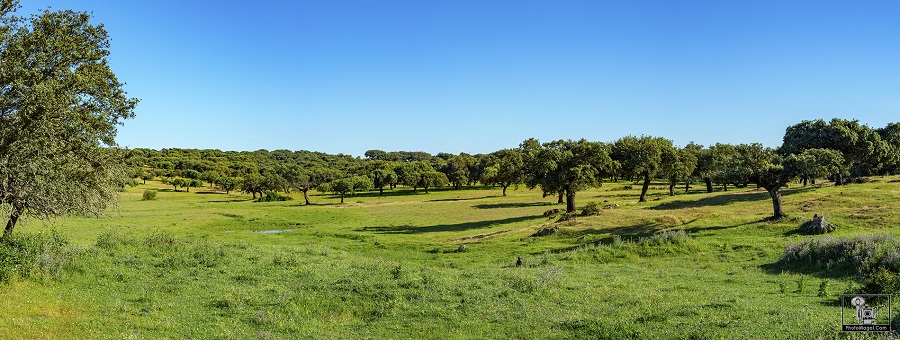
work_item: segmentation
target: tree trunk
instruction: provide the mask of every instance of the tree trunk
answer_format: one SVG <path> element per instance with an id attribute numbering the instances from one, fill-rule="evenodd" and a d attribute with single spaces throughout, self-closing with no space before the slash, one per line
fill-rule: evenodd
<path id="1" fill-rule="evenodd" d="M 646 194 L 648 190 L 650 182 L 650 177 L 648 172 L 645 172 L 644 177 L 644 181 L 640 197 L 639 202 L 646 202 Z"/>
<path id="2" fill-rule="evenodd" d="M 685 185 L 685 193 L 688 193 L 689 191 L 690 186 L 690 182 L 686 182 Z"/>
<path id="3" fill-rule="evenodd" d="M 340 203 L 343 204 L 344 202 L 344 193 L 341 193 L 341 199 Z"/>
<path id="4" fill-rule="evenodd" d="M 814 178 L 812 178 L 810 179 L 811 185 L 815 185 L 816 183 L 816 179 Z"/>
<path id="5" fill-rule="evenodd" d="M 189 186 L 184 187 L 186 190 L 186 192 L 189 192 Z"/>
<path id="6" fill-rule="evenodd" d="M 808 179 L 809 178 L 805 177 L 804 176 L 802 185 L 805 187 L 808 185 Z"/>
<path id="7" fill-rule="evenodd" d="M 11 209 L 11 213 L 3 235 L 3 239 L 8 239 L 11 235 L 14 229 L 21 212 L 22 208 L 20 204 L 14 204 Z"/>
<path id="8" fill-rule="evenodd" d="M 506 191 L 506 190 L 508 186 L 507 184 L 506 186 L 502 186 L 502 196 L 507 196 Z"/>
<path id="9" fill-rule="evenodd" d="M 723 183 L 723 191 L 727 191 L 727 183 Z"/>
<path id="10" fill-rule="evenodd" d="M 773 219 L 779 219 L 787 216 L 783 213 L 782 206 L 780 187 L 775 189 L 767 189 L 772 199 L 773 207 Z"/>
<path id="11" fill-rule="evenodd" d="M 381 187 L 379 187 L 379 196 L 383 196 L 383 186 Z"/>
<path id="12" fill-rule="evenodd" d="M 255 192 L 251 192 L 253 199 L 256 199 L 256 192 L 254 191 Z"/>
<path id="13" fill-rule="evenodd" d="M 670 183 L 669 190 L 670 196 L 674 196 L 675 195 L 674 191 L 675 185 L 676 187 L 676 183 L 675 181 L 671 181 Z"/>
<path id="14" fill-rule="evenodd" d="M 415 186 L 413 186 L 413 192 L 416 193 L 417 191 L 417 187 Z"/>
<path id="15" fill-rule="evenodd" d="M 713 186 L 710 178 L 706 177 L 708 178 L 704 178 L 704 181 L 706 185 L 707 191 L 708 193 L 712 193 L 713 191 Z"/>
<path id="16" fill-rule="evenodd" d="M 575 201 L 575 192 L 571 190 L 567 189 L 566 192 L 566 213 L 574 213 L 576 212 Z"/>
<path id="17" fill-rule="evenodd" d="M 558 202 L 556 203 L 563 203 L 563 199 L 564 193 L 565 192 L 561 191 L 558 194 Z"/>
<path id="18" fill-rule="evenodd" d="M 427 193 L 425 194 L 429 193 L 428 191 L 428 187 L 427 185 L 423 187 L 424 189 L 424 193 Z"/>
<path id="19" fill-rule="evenodd" d="M 845 184 L 843 182 L 843 180 L 842 175 L 839 173 L 835 175 L 835 185 L 837 186 Z"/>
<path id="20" fill-rule="evenodd" d="M 308 188 L 307 190 L 303 190 L 304 198 L 306 205 L 309 205 L 310 203 L 307 192 L 308 192 Z"/>

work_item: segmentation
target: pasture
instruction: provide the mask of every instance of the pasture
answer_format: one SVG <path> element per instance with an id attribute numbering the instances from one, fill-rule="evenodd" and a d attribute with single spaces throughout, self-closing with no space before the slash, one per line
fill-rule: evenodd
<path id="1" fill-rule="evenodd" d="M 795 183 L 784 191 L 784 210 L 791 218 L 767 223 L 772 208 L 768 193 L 747 188 L 709 193 L 693 190 L 670 197 L 664 184 L 654 183 L 647 203 L 637 203 L 640 187 L 624 181 L 577 193 L 578 209 L 591 202 L 612 206 L 601 214 L 558 223 L 541 215 L 549 209 L 566 207 L 536 190 L 510 188 L 505 198 L 498 188 L 433 189 L 429 195 L 404 188 L 352 195 L 341 205 L 336 195 L 312 194 L 312 205 L 303 205 L 302 193 L 285 202 L 253 202 L 249 195 L 227 194 L 204 188 L 176 192 L 154 181 L 125 190 L 117 209 L 100 218 L 66 218 L 44 222 L 34 219 L 22 221 L 15 240 L 39 250 L 18 270 L 7 269 L 0 290 L 0 336 L 4 338 L 223 338 L 227 339 L 336 338 L 818 338 L 841 337 L 839 294 L 860 288 L 849 276 L 786 270 L 777 263 L 789 244 L 826 236 L 798 234 L 795 229 L 818 212 L 838 226 L 835 237 L 884 233 L 898 236 L 900 185 L 896 177 L 875 177 L 873 182 L 837 187 L 826 185 L 803 187 Z M 150 187 L 160 190 L 155 200 L 142 201 L 142 192 Z M 559 231 L 548 236 L 532 237 L 541 228 L 559 226 Z M 516 257 L 523 257 L 523 266 L 515 267 Z"/>

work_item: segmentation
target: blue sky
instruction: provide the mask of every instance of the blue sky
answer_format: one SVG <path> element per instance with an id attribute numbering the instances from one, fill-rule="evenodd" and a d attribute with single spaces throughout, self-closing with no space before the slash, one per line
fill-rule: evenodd
<path id="1" fill-rule="evenodd" d="M 122 146 L 157 148 L 176 147 L 233 150 L 290 149 L 361 155 L 368 149 L 482 153 L 513 147 L 531 136 L 543 141 L 580 138 L 608 142 L 629 134 L 663 136 L 682 146 L 691 141 L 703 144 L 760 142 L 768 146 L 779 146 L 786 127 L 806 119 L 854 118 L 875 128 L 900 119 L 900 1 L 846 1 L 317 1 L 24 1 L 19 14 L 29 14 L 47 6 L 92 11 L 95 22 L 104 24 L 111 35 L 110 63 L 131 96 L 141 98 L 136 117 L 122 125 L 117 139 Z"/>

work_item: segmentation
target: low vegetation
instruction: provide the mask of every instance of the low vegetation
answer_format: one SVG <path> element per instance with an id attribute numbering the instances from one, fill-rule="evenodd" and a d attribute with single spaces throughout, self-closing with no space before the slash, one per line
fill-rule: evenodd
<path id="1" fill-rule="evenodd" d="M 540 200 L 540 191 L 510 189 L 505 197 L 492 188 L 440 189 L 427 194 L 399 186 L 391 196 L 380 197 L 377 192 L 358 192 L 352 202 L 341 204 L 339 195 L 313 194 L 313 206 L 297 200 L 255 203 L 250 195 L 175 191 L 154 180 L 125 191 L 118 212 L 102 218 L 71 218 L 48 223 L 26 219 L 23 231 L 2 245 L 2 320 L 12 320 L 0 325 L 1 337 L 170 337 L 213 338 L 432 337 L 438 333 L 453 337 L 619 338 L 776 337 L 786 334 L 807 338 L 839 336 L 840 307 L 834 303 L 841 292 L 892 291 L 896 270 L 892 263 L 898 235 L 888 226 L 900 222 L 891 193 L 900 188 L 890 177 L 852 186 L 785 189 L 787 212 L 797 215 L 825 211 L 842 227 L 827 236 L 797 233 L 798 220 L 765 221 L 768 195 L 755 189 L 706 193 L 703 187 L 671 196 L 665 184 L 647 193 L 648 203 L 636 203 L 641 188 L 623 189 L 627 183 L 610 183 L 578 193 L 600 203 L 602 214 L 557 222 L 542 215 L 550 208 L 563 208 L 553 196 Z M 156 201 L 143 201 L 144 190 L 158 189 Z M 544 227 L 557 231 L 540 237 L 533 235 Z"/>

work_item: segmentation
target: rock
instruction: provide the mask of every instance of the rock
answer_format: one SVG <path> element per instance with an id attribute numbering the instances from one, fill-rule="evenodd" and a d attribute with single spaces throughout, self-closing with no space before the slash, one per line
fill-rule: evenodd
<path id="1" fill-rule="evenodd" d="M 531 236 L 539 237 L 551 235 L 559 230 L 559 227 L 554 227 L 550 228 L 543 228 Z"/>
<path id="2" fill-rule="evenodd" d="M 560 209 L 550 209 L 543 213 L 543 216 L 546 217 L 550 217 L 560 212 Z"/>
<path id="3" fill-rule="evenodd" d="M 459 253 L 461 252 L 465 252 L 467 250 L 467 246 L 465 244 L 461 244 L 456 250 L 455 252 Z"/>
<path id="4" fill-rule="evenodd" d="M 805 233 L 814 234 L 821 234 L 825 233 L 832 232 L 836 229 L 835 225 L 825 220 L 824 216 L 820 216 L 816 214 L 811 221 L 806 222 L 800 226 L 800 231 Z"/>
<path id="5" fill-rule="evenodd" d="M 560 218 L 555 222 L 563 222 L 576 219 L 577 215 L 576 213 L 566 213 L 560 216 Z"/>

